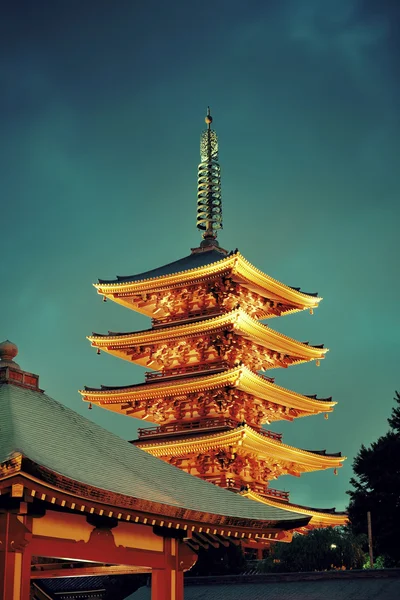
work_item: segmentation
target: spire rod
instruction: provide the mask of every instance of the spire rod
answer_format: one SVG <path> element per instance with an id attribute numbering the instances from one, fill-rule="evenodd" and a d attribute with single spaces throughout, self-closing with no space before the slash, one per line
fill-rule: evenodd
<path id="1" fill-rule="evenodd" d="M 210 108 L 208 106 L 205 121 L 207 125 L 207 129 L 202 132 L 200 142 L 200 151 L 201 161 L 198 167 L 197 222 L 197 228 L 203 231 L 203 236 L 204 240 L 201 245 L 208 245 L 217 246 L 219 245 L 216 239 L 218 229 L 222 229 L 222 215 L 221 184 L 220 167 L 218 161 L 218 140 L 216 132 L 211 127 L 212 119 Z"/>

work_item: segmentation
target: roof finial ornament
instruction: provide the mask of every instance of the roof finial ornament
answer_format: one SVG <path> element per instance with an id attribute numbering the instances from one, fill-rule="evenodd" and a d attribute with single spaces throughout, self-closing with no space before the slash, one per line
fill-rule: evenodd
<path id="1" fill-rule="evenodd" d="M 212 118 L 209 106 L 205 120 L 208 128 L 201 133 L 200 148 L 201 162 L 198 167 L 198 189 L 197 212 L 197 228 L 203 231 L 203 240 L 200 247 L 213 246 L 220 246 L 216 240 L 218 229 L 222 229 L 222 211 L 220 167 L 218 163 L 218 140 L 216 132 L 211 129 Z"/>
<path id="2" fill-rule="evenodd" d="M 0 368 L 11 366 L 17 369 L 20 369 L 19 365 L 13 360 L 17 355 L 18 353 L 18 348 L 15 344 L 8 340 L 4 340 L 0 345 Z"/>

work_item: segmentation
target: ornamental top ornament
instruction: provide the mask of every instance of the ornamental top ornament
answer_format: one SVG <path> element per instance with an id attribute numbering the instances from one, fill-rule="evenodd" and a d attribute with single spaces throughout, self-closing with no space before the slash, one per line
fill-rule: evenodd
<path id="1" fill-rule="evenodd" d="M 200 142 L 200 150 L 201 162 L 198 167 L 197 220 L 197 228 L 203 231 L 203 236 L 204 240 L 200 246 L 210 245 L 218 246 L 216 239 L 218 229 L 222 229 L 222 211 L 220 167 L 218 163 L 218 140 L 216 132 L 210 128 L 213 120 L 208 106 L 205 121 L 207 125 L 207 129 L 202 132 Z"/>

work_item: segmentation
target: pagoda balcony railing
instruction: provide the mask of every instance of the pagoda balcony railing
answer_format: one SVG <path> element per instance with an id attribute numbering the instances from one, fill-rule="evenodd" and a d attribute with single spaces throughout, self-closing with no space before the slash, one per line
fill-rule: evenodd
<path id="1" fill-rule="evenodd" d="M 182 367 L 178 367 L 163 371 L 153 371 L 145 372 L 145 382 L 163 379 L 182 377 L 189 375 L 205 373 L 216 372 L 230 369 L 230 365 L 225 361 L 217 361 L 219 362 L 208 363 L 197 365 L 193 365 Z"/>
<path id="2" fill-rule="evenodd" d="M 257 433 L 261 434 L 262 435 L 271 439 L 273 439 L 276 441 L 280 441 L 281 443 L 283 436 L 283 434 L 278 433 L 268 430 L 261 428 L 260 429 L 256 429 Z"/>
<path id="3" fill-rule="evenodd" d="M 249 489 L 261 495 L 274 498 L 288 502 L 289 500 L 289 492 L 279 490 L 260 484 L 254 483 L 248 485 Z"/>
<path id="4" fill-rule="evenodd" d="M 233 491 L 241 491 L 250 490 L 260 494 L 261 495 L 281 500 L 282 501 L 289 502 L 289 492 L 278 490 L 261 484 L 253 483 L 248 483 L 240 479 L 230 478 L 211 478 L 207 480 L 215 485 L 229 489 Z"/>
<path id="5" fill-rule="evenodd" d="M 177 433 L 212 429 L 232 429 L 241 424 L 229 418 L 207 418 L 188 422 L 173 423 L 165 425 L 146 428 L 138 428 L 138 435 L 139 439 L 157 436 L 169 435 Z"/>
<path id="6" fill-rule="evenodd" d="M 171 316 L 163 317 L 159 319 L 155 318 L 151 319 L 153 328 L 163 327 L 172 324 L 190 322 L 210 317 L 214 317 L 219 315 L 225 312 L 221 307 L 215 307 L 217 308 L 201 310 L 179 314 Z"/>
<path id="7" fill-rule="evenodd" d="M 174 422 L 169 424 L 146 428 L 138 428 L 138 435 L 139 439 L 157 436 L 171 435 L 183 432 L 203 430 L 229 429 L 233 429 L 245 424 L 232 419 L 216 417 L 217 418 L 204 418 L 199 420 L 184 422 Z M 282 434 L 277 433 L 267 430 L 261 429 L 256 431 L 268 438 L 278 441 L 282 441 Z"/>

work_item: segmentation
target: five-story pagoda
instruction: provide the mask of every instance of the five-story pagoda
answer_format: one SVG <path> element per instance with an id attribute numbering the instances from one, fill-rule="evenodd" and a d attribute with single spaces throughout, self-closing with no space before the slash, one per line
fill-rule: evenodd
<path id="1" fill-rule="evenodd" d="M 325 357 L 326 349 L 300 342 L 275 331 L 261 321 L 304 310 L 314 311 L 322 298 L 284 285 L 253 267 L 237 250 L 229 253 L 218 245 L 217 233 L 222 227 L 221 187 L 217 135 L 211 128 L 212 118 L 209 110 L 206 118 L 207 128 L 202 134 L 200 146 L 201 160 L 198 170 L 198 196 L 197 227 L 203 231 L 203 241 L 189 256 L 151 271 L 110 281 L 101 279 L 95 286 L 102 296 L 151 317 L 151 329 L 130 333 L 93 334 L 89 339 L 95 348 L 151 369 L 145 376 L 145 383 L 122 387 L 86 388 L 81 392 L 85 401 L 104 408 L 154 423 L 153 427 L 139 429 L 139 439 L 134 441 L 136 446 L 200 478 L 266 503 L 313 516 L 308 527 L 334 526 L 346 523 L 346 514 L 291 504 L 287 493 L 273 489 L 269 484 L 283 474 L 299 476 L 304 472 L 340 467 L 344 459 L 340 453 L 328 454 L 324 451 L 303 450 L 284 444 L 281 435 L 267 430 L 264 426 L 272 422 L 331 412 L 335 404 L 331 398 L 322 399 L 297 393 L 278 386 L 265 371 L 311 361 L 318 363 Z"/>

